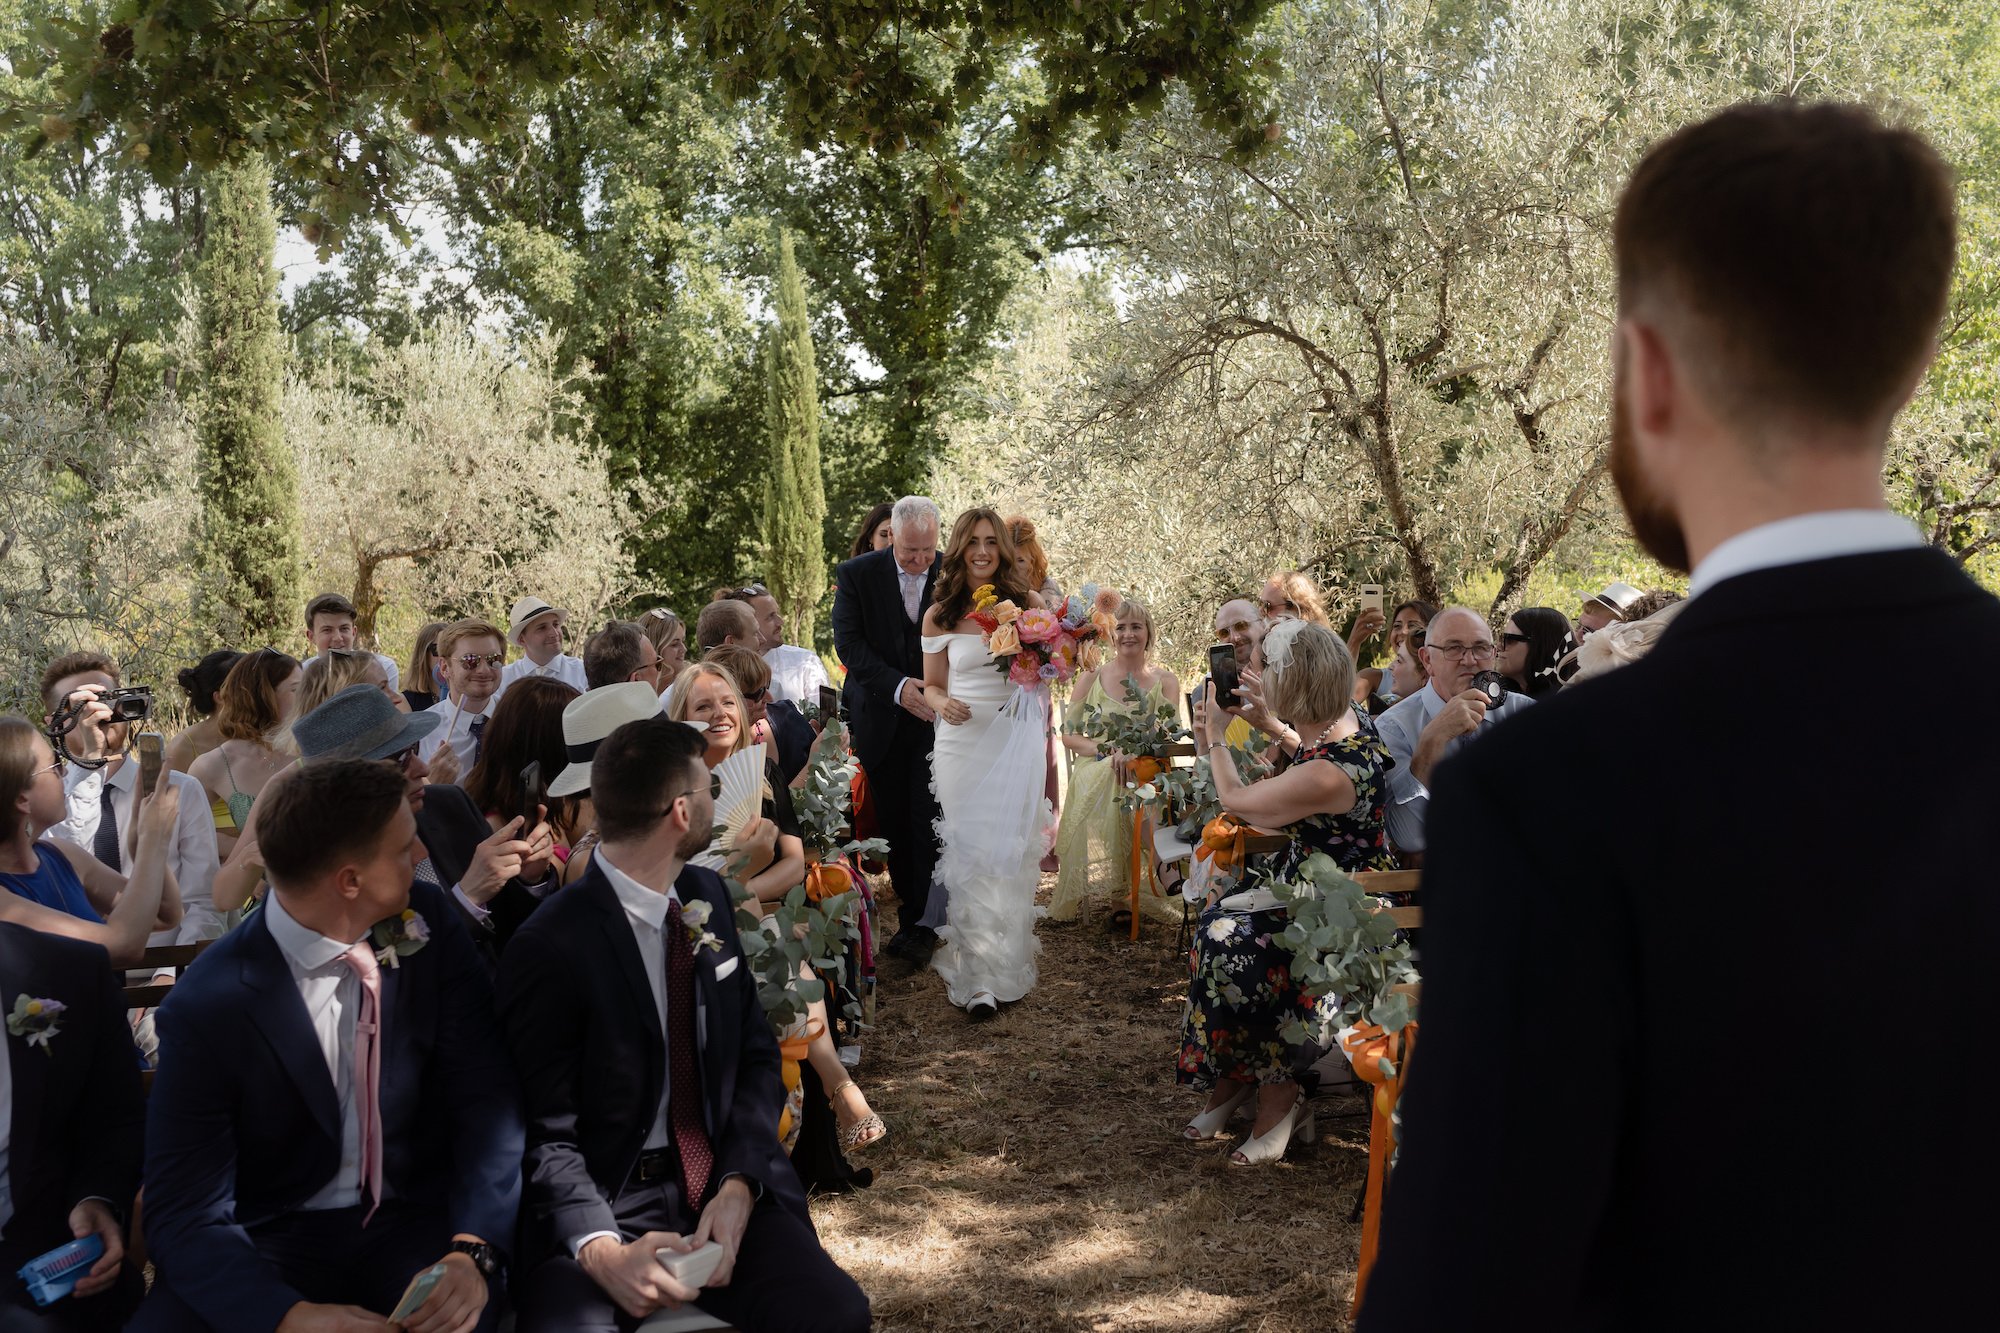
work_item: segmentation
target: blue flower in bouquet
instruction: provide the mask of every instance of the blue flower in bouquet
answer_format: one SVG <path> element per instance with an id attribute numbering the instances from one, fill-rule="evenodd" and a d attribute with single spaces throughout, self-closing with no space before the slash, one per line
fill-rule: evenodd
<path id="1" fill-rule="evenodd" d="M 1066 626 L 1073 629 L 1080 627 L 1088 621 L 1091 608 L 1090 601 L 1079 595 L 1070 595 L 1064 604 L 1061 618 Z"/>

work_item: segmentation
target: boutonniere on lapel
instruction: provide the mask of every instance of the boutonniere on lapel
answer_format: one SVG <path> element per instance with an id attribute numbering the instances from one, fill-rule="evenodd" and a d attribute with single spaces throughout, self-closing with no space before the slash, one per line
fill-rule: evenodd
<path id="1" fill-rule="evenodd" d="M 60 1017 L 67 1006 L 54 999 L 32 997 L 24 993 L 18 996 L 6 1020 L 6 1029 L 10 1035 L 24 1039 L 29 1047 L 42 1047 L 45 1054 L 52 1055 L 51 1044 L 60 1027 Z"/>
<path id="2" fill-rule="evenodd" d="M 429 941 L 430 933 L 425 919 L 413 909 L 406 908 L 400 914 L 377 923 L 370 930 L 371 941 L 375 948 L 378 965 L 392 969 L 400 966 L 400 959 L 418 952 Z"/>
<path id="3" fill-rule="evenodd" d="M 682 923 L 693 946 L 698 949 L 704 947 L 719 951 L 722 946 L 721 940 L 705 928 L 711 913 L 711 905 L 705 901 L 682 903 L 681 914 Z"/>

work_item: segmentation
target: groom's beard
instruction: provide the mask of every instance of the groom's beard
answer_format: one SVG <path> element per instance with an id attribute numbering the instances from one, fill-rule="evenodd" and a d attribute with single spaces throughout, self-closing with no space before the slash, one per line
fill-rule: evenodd
<path id="1" fill-rule="evenodd" d="M 1614 372 L 1614 393 L 1610 471 L 1635 539 L 1645 552 L 1668 569 L 1683 575 L 1692 569 L 1685 535 L 1679 518 L 1670 501 L 1659 492 L 1645 476 L 1634 440 L 1624 393 L 1622 369 Z"/>

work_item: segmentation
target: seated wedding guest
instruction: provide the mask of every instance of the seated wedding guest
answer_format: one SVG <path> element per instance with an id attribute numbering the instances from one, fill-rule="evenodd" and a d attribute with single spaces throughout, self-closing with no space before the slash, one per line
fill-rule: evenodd
<path id="1" fill-rule="evenodd" d="M 433 707 L 443 695 L 444 683 L 442 663 L 436 648 L 438 637 L 448 622 L 434 621 L 425 624 L 417 633 L 406 679 L 411 683 L 402 691 L 410 711 L 417 712 Z"/>
<path id="2" fill-rule="evenodd" d="M 0 1186 L 0 1328 L 13 1333 L 111 1333 L 124 1328 L 144 1289 L 140 1265 L 125 1261 L 124 1222 L 132 1216 L 143 1156 L 145 1101 L 124 1002 L 102 947 L 0 921 L 0 984 L 6 995 L 29 1002 L 19 1034 L 0 1049 Z M 103 1254 L 88 1267 L 71 1294 L 45 1309 L 37 1309 L 17 1273 L 28 1261 L 92 1234 L 103 1243 Z"/>
<path id="3" fill-rule="evenodd" d="M 215 721 L 216 694 L 231 667 L 243 656 L 239 651 L 224 649 L 208 653 L 192 667 L 181 669 L 176 679 L 196 720 L 169 740 L 165 752 L 165 766 L 173 771 L 184 773 L 193 760 L 222 743 Z"/>
<path id="4" fill-rule="evenodd" d="M 1264 616 L 1257 602 L 1248 598 L 1234 598 L 1218 608 L 1214 623 L 1214 636 L 1217 643 L 1227 642 L 1234 650 L 1240 669 L 1255 669 L 1259 647 L 1271 624 Z M 1240 716 L 1234 716 L 1230 722 L 1227 739 L 1231 746 L 1240 749 L 1247 745 L 1254 728 Z M 1194 691 L 1191 724 L 1199 734 L 1211 682 L 1206 679 Z"/>
<path id="5" fill-rule="evenodd" d="M 1375 721 L 1395 763 L 1389 774 L 1391 797 L 1387 830 L 1399 861 L 1407 868 L 1418 867 L 1426 847 L 1424 824 L 1430 794 L 1428 785 L 1438 763 L 1502 721 L 1523 711 L 1533 702 L 1528 696 L 1510 691 L 1499 707 L 1492 706 L 1487 695 L 1470 685 L 1479 672 L 1493 669 L 1497 656 L 1496 643 L 1484 618 L 1468 608 L 1456 607 L 1439 612 L 1427 628 L 1422 652 L 1429 679 L 1427 687 L 1402 700 Z"/>
<path id="6" fill-rule="evenodd" d="M 1411 600 L 1398 605 L 1390 615 L 1388 647 L 1389 669 L 1393 673 L 1395 659 L 1402 646 L 1412 634 L 1421 633 L 1435 616 L 1436 608 L 1430 603 L 1419 600 Z M 1405 696 L 1391 690 L 1386 696 L 1391 704 Z"/>
<path id="7" fill-rule="evenodd" d="M 1266 619 L 1273 622 L 1288 617 L 1295 617 L 1311 623 L 1326 625 L 1330 623 L 1320 592 L 1312 580 L 1300 570 L 1276 572 L 1265 581 L 1260 596 L 1261 606 Z"/>
<path id="8" fill-rule="evenodd" d="M 695 632 L 697 651 L 702 654 L 726 643 L 739 644 L 760 651 L 763 639 L 755 614 L 745 602 L 725 597 L 706 604 L 697 617 Z"/>
<path id="9" fill-rule="evenodd" d="M 657 647 L 638 625 L 632 622 L 612 620 L 587 640 L 583 657 L 587 687 L 593 690 L 608 684 L 631 680 L 644 681 L 660 692 L 661 658 Z"/>
<path id="10" fill-rule="evenodd" d="M 755 852 L 744 874 L 735 877 L 751 895 L 753 909 L 763 916 L 803 881 L 806 864 L 802 832 L 791 797 L 775 759 L 767 758 L 759 816 L 741 835 L 746 845 L 755 842 Z M 724 667 L 706 659 L 689 667 L 668 693 L 666 715 L 670 720 L 704 724 L 702 760 L 711 770 L 751 743 L 748 715 L 735 679 Z M 809 1006 L 807 1020 L 817 1031 L 808 1046 L 808 1058 L 828 1095 L 839 1123 L 840 1147 L 848 1152 L 864 1148 L 886 1136 L 886 1128 L 840 1063 L 823 999 Z M 767 864 L 762 840 L 774 828 L 775 834 Z"/>
<path id="11" fill-rule="evenodd" d="M 1579 643 L 1607 625 L 1624 620 L 1629 610 L 1642 595 L 1640 590 L 1627 583 L 1613 582 L 1600 593 L 1584 602 L 1575 626 L 1576 634 Z"/>
<path id="12" fill-rule="evenodd" d="M 249 652 L 232 668 L 217 695 L 217 727 L 223 743 L 191 763 L 188 774 L 203 786 L 220 858 L 227 857 L 257 795 L 272 778 L 292 765 L 296 756 L 283 748 L 294 713 L 301 672 L 296 660 L 272 648 Z"/>
<path id="13" fill-rule="evenodd" d="M 375 654 L 357 651 L 335 649 L 316 657 L 303 668 L 295 708 L 295 719 L 310 712 L 335 695 L 355 684 L 366 684 L 380 691 L 398 711 L 410 712 L 405 693 L 390 686 Z"/>
<path id="14" fill-rule="evenodd" d="M 1558 672 L 1562 660 L 1577 647 L 1568 618 L 1555 608 L 1528 607 L 1511 614 L 1502 627 L 1495 667 L 1505 679 L 1509 689 L 1538 700 L 1562 688 Z"/>
<path id="15" fill-rule="evenodd" d="M 105 705 L 83 706 L 63 743 L 71 760 L 62 776 L 67 815 L 43 835 L 90 853 L 102 866 L 123 877 L 135 867 L 133 834 L 140 765 L 131 748 L 133 735 L 152 724 L 110 721 Z M 162 782 L 179 790 L 179 809 L 167 852 L 167 866 L 178 893 L 183 915 L 177 924 L 154 932 L 148 946 L 215 938 L 225 925 L 208 904 L 210 887 L 219 865 L 215 834 L 199 782 L 182 772 L 162 771 Z M 96 698 L 120 687 L 119 666 L 103 654 L 82 652 L 59 657 L 42 673 L 42 696 L 49 715 L 66 703 Z"/>
<path id="16" fill-rule="evenodd" d="M 1150 610 L 1135 598 L 1125 598 L 1117 608 L 1109 653 L 1098 670 L 1079 673 L 1073 683 L 1072 700 L 1062 719 L 1061 743 L 1079 759 L 1071 771 L 1069 797 L 1062 810 L 1056 845 L 1059 878 L 1047 912 L 1051 921 L 1075 921 L 1080 906 L 1097 890 L 1117 905 L 1127 901 L 1133 817 L 1116 805 L 1116 797 L 1128 775 L 1127 756 L 1103 751 L 1100 742 L 1079 730 L 1088 709 L 1129 714 L 1147 705 L 1146 695 L 1154 690 L 1178 711 L 1180 684 L 1174 674 L 1151 659 L 1155 628 Z M 1181 920 L 1180 902 L 1144 891 L 1140 902 L 1163 920 Z M 1116 906 L 1110 925 L 1129 924 L 1129 908 Z"/>
<path id="17" fill-rule="evenodd" d="M 820 689 L 829 683 L 824 664 L 817 653 L 810 648 L 785 642 L 783 616 L 775 597 L 760 584 L 750 584 L 736 590 L 739 600 L 745 601 L 757 619 L 763 656 L 770 668 L 772 698 L 793 703 L 817 703 Z"/>
<path id="18" fill-rule="evenodd" d="M 867 512 L 859 526 L 849 554 L 850 559 L 893 546 L 893 530 L 892 517 L 894 506 L 892 502 L 883 502 L 874 506 Z"/>
<path id="19" fill-rule="evenodd" d="M 1256 1092 L 1253 1132 L 1231 1156 L 1233 1165 L 1250 1165 L 1281 1160 L 1294 1134 L 1310 1143 L 1315 1126 L 1298 1078 L 1318 1057 L 1331 1032 L 1320 1032 L 1318 1043 L 1296 1043 L 1284 1034 L 1293 1020 L 1320 1029 L 1320 1007 L 1292 981 L 1289 952 L 1272 938 L 1283 933 L 1289 918 L 1283 902 L 1265 888 L 1232 884 L 1212 891 L 1197 928 L 1178 1081 L 1210 1092 L 1205 1108 L 1182 1132 L 1190 1141 L 1211 1138 L 1224 1128 L 1234 1110 Z M 1280 772 L 1244 785 L 1233 764 L 1222 761 L 1224 723 L 1220 710 L 1209 712 L 1201 742 L 1209 754 L 1222 809 L 1248 826 L 1287 833 L 1292 843 L 1271 869 L 1281 879 L 1292 877 L 1308 855 L 1323 852 L 1347 872 L 1394 868 L 1384 832 L 1389 755 L 1381 740 L 1351 707 L 1353 661 L 1331 628 L 1289 619 L 1274 627 L 1264 641 L 1264 689 L 1270 709 L 1306 738 L 1292 762 Z"/>
<path id="20" fill-rule="evenodd" d="M 1399 702 L 1427 686 L 1429 678 L 1422 651 L 1427 631 L 1421 627 L 1413 631 L 1400 643 L 1392 660 L 1387 683 L 1394 700 Z"/>
<path id="21" fill-rule="evenodd" d="M 646 683 L 629 681 L 596 688 L 569 701 L 562 711 L 562 735 L 567 761 L 548 788 L 549 796 L 575 802 L 577 811 L 570 854 L 561 869 L 561 883 L 567 885 L 583 877 L 597 840 L 594 809 L 590 801 L 591 761 L 597 748 L 610 733 L 627 722 L 644 720 L 662 712 L 662 700 Z"/>
<path id="22" fill-rule="evenodd" d="M 644 612 L 639 622 L 643 632 L 656 649 L 659 667 L 658 690 L 663 694 L 687 662 L 688 627 L 675 612 L 662 606 Z"/>
<path id="23" fill-rule="evenodd" d="M 2000 809 L 2000 716 L 1975 706 L 1935 725 L 1873 707 L 1873 647 L 1922 639 L 1964 666 L 2000 661 L 2000 601 L 1889 503 L 1886 458 L 1954 310 L 1957 178 L 1936 148 L 1865 107 L 1778 99 L 1736 105 L 1652 142 L 1615 206 L 1609 470 L 1638 546 L 1667 569 L 1690 573 L 1688 600 L 1650 654 L 1536 706 L 1443 768 L 1429 819 L 1421 1022 L 1375 1266 L 1359 1312 L 1359 1330 L 1929 1330 L 1986 1328 L 1993 1321 L 1991 1215 L 2000 1149 L 1986 1109 L 2000 1101 L 2000 1069 L 1985 1053 L 2000 1022 L 1993 812 Z M 1839 1075 L 1857 1060 L 1894 1073 L 1895 1095 L 1846 1096 Z M 1639 818 L 1664 831 L 1627 855 L 1601 855 L 1594 839 Z M 1749 751 L 1719 791 L 1716 743 Z"/>
<path id="24" fill-rule="evenodd" d="M 509 643 L 521 648 L 525 656 L 506 666 L 499 688 L 502 692 L 515 682 L 533 676 L 554 677 L 580 692 L 588 688 L 582 659 L 562 652 L 569 613 L 556 609 L 538 597 L 524 596 L 516 601 L 510 611 Z"/>
<path id="25" fill-rule="evenodd" d="M 529 1111 L 523 1274 L 517 1300 L 519 1333 L 632 1330 L 647 1314 L 691 1303 L 736 1329 L 839 1333 L 870 1327 L 868 1300 L 819 1246 L 796 1174 L 779 1144 L 780 1056 L 733 929 L 731 896 L 718 874 L 686 862 L 710 844 L 715 813 L 701 736 L 662 717 L 618 727 L 593 753 L 590 785 L 602 841 L 587 873 L 521 928 L 500 973 L 498 1006 Z M 656 1258 L 657 1250 L 694 1250 L 712 1241 L 723 1248 L 721 1263 L 700 1289 L 677 1281 Z"/>
<path id="26" fill-rule="evenodd" d="M 1039 593 L 1045 606 L 1060 609 L 1066 596 L 1059 583 L 1051 576 L 1048 556 L 1038 537 L 1038 531 L 1032 520 L 1023 515 L 1014 515 L 1005 520 L 1015 546 L 1016 566 L 1024 586 Z"/>
<path id="27" fill-rule="evenodd" d="M 523 1131 L 519 1092 L 494 1019 L 492 985 L 465 930 L 439 888 L 412 880 L 421 851 L 404 776 L 378 760 L 313 760 L 280 778 L 259 809 L 258 833 L 272 889 L 262 907 L 191 966 L 158 1013 L 162 1060 L 148 1108 L 144 1222 L 156 1276 L 134 1330 L 278 1331 L 358 1326 L 389 1313 L 416 1274 L 441 1263 L 444 1275 L 404 1328 L 496 1327 L 500 1284 L 519 1209 Z"/>
<path id="28" fill-rule="evenodd" d="M 421 753 L 435 782 L 456 782 L 472 768 L 478 757 L 482 739 L 498 697 L 506 651 L 500 631 L 489 623 L 469 618 L 452 623 L 438 635 L 438 655 L 444 664 L 449 695 L 427 711 L 444 725 L 423 739 Z"/>
<path id="29" fill-rule="evenodd" d="M 166 865 L 177 827 L 182 787 L 167 784 L 140 808 L 129 877 L 110 870 L 84 850 L 41 836 L 68 814 L 62 775 L 65 768 L 38 727 L 19 717 L 0 716 L 0 792 L 14 823 L 0 853 L 0 920 L 99 945 L 117 966 L 135 963 L 151 934 L 177 926 L 182 916 L 179 894 Z"/>
<path id="30" fill-rule="evenodd" d="M 304 763 L 341 759 L 366 759 L 384 763 L 405 779 L 408 799 L 426 856 L 416 866 L 414 881 L 447 890 L 488 967 L 495 964 L 513 930 L 556 885 L 550 866 L 551 834 L 545 823 L 529 828 L 519 816 L 493 828 L 466 791 L 455 785 L 427 784 L 428 770 L 418 755 L 418 742 L 441 723 L 433 714 L 405 715 L 393 709 L 371 686 L 352 686 L 298 721 L 295 730 Z M 249 831 L 217 879 L 219 899 L 226 881 L 233 896 L 246 897 L 263 876 L 261 854 L 255 843 L 259 812 L 253 809 Z"/>
<path id="31" fill-rule="evenodd" d="M 336 593 L 324 593 L 312 599 L 307 605 L 305 614 L 307 638 L 315 652 L 300 665 L 311 662 L 314 656 L 334 650 L 363 650 L 359 639 L 356 608 L 348 598 Z M 396 660 L 384 654 L 371 653 L 380 663 L 391 688 L 400 688 L 400 672 Z"/>
<path id="32" fill-rule="evenodd" d="M 543 853 L 561 863 L 574 836 L 575 805 L 568 800 L 547 798 L 548 786 L 569 761 L 561 724 L 564 711 L 580 694 L 562 681 L 531 676 L 507 691 L 496 708 L 479 760 L 460 785 L 495 832 L 525 816 L 524 783 L 533 786 L 535 803 L 544 807 L 543 819 L 553 839 L 553 848 Z"/>
<path id="33" fill-rule="evenodd" d="M 736 684 L 749 722 L 751 740 L 767 742 L 781 781 L 788 786 L 805 771 L 816 734 L 794 703 L 773 698 L 772 678 L 766 659 L 743 646 L 731 644 L 715 648 L 704 654 L 702 660 L 722 667 Z"/>

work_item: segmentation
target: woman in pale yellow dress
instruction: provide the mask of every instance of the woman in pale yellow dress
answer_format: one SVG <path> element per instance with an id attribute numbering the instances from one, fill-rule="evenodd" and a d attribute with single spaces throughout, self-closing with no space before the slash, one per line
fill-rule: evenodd
<path id="1" fill-rule="evenodd" d="M 1128 899 L 1132 817 L 1116 804 L 1117 792 L 1129 778 L 1126 756 L 1099 753 L 1099 743 L 1078 730 L 1089 706 L 1130 713 L 1146 704 L 1148 695 L 1178 704 L 1181 686 L 1173 673 L 1150 662 L 1154 633 L 1151 614 L 1143 604 L 1129 597 L 1118 607 L 1110 654 L 1100 669 L 1076 676 L 1071 705 L 1065 715 L 1062 742 L 1077 758 L 1062 813 L 1056 848 L 1061 868 L 1048 913 L 1052 921 L 1075 921 L 1081 904 L 1097 889 L 1120 910 Z M 1180 901 L 1146 891 L 1140 896 L 1143 907 L 1161 920 L 1180 920 Z"/>

